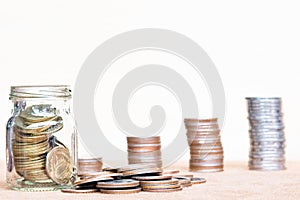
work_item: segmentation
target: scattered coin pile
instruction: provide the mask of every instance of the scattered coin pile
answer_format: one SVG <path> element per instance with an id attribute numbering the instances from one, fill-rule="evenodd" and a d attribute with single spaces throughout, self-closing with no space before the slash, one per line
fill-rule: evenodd
<path id="1" fill-rule="evenodd" d="M 143 164 L 134 164 L 116 168 L 106 168 L 101 172 L 91 172 L 90 174 L 86 174 L 74 183 L 74 188 L 68 189 L 63 189 L 62 192 L 73 193 L 84 193 L 99 192 L 107 194 L 128 194 L 137 193 L 142 191 L 147 192 L 156 192 L 160 193 L 173 192 L 179 191 L 186 187 L 190 186 L 194 184 L 201 184 L 207 181 L 203 178 L 196 178 L 191 175 L 179 175 L 179 170 L 164 171 L 159 168 L 155 165 Z"/>
<path id="2" fill-rule="evenodd" d="M 87 174 L 100 172 L 102 171 L 103 161 L 102 163 L 102 158 L 86 158 L 88 159 L 80 158 L 82 159 L 78 159 L 78 175 L 82 175 Z"/>
<path id="3" fill-rule="evenodd" d="M 223 171 L 223 149 L 221 139 L 220 132 L 217 120 L 217 118 L 210 119 L 184 119 L 186 130 L 187 128 L 187 133 L 186 133 L 189 146 L 190 146 L 190 160 L 189 164 L 190 171 L 203 172 L 216 172 Z"/>
<path id="4" fill-rule="evenodd" d="M 131 164 L 154 164 L 158 167 L 162 167 L 161 146 L 160 138 L 159 136 L 155 136 L 153 137 L 142 138 L 140 137 L 127 137 L 128 151 L 128 163 Z"/>
<path id="5" fill-rule="evenodd" d="M 250 139 L 249 166 L 249 170 L 281 170 L 285 169 L 285 139 L 283 119 L 283 115 L 281 111 L 281 98 L 247 98 L 248 110 L 249 116 L 248 116 L 250 127 L 249 133 Z"/>
<path id="6" fill-rule="evenodd" d="M 15 118 L 14 127 L 13 129 L 15 137 L 12 141 L 12 149 L 14 157 L 14 165 L 17 173 L 25 179 L 23 180 L 35 182 L 37 181 L 44 182 L 49 182 L 53 181 L 58 184 L 65 184 L 69 182 L 72 175 L 72 167 L 69 149 L 55 137 L 54 134 L 63 128 L 63 121 L 62 117 L 58 116 L 55 109 L 50 105 L 41 104 L 43 105 L 36 105 L 30 106 L 21 112 L 19 116 Z"/>

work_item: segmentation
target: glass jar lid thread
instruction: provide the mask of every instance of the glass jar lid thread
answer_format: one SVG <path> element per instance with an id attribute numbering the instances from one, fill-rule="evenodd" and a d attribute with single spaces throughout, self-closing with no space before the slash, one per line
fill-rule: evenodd
<path id="1" fill-rule="evenodd" d="M 70 86 L 66 85 L 42 85 L 40 86 L 13 86 L 11 87 L 10 100 L 15 99 L 26 99 L 24 98 L 34 99 L 36 98 L 39 99 L 55 98 L 60 99 L 69 99 L 72 97 L 71 93 Z"/>

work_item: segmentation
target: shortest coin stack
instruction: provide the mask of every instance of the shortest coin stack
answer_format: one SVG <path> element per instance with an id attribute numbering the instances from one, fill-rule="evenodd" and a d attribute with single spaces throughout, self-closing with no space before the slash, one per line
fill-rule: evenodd
<path id="1" fill-rule="evenodd" d="M 78 168 L 79 166 L 78 172 L 79 176 L 82 175 L 93 173 L 100 172 L 102 171 L 102 167 L 103 163 L 102 162 L 102 158 L 90 158 L 86 159 L 80 158 L 82 159 L 78 159 Z"/>
<path id="2" fill-rule="evenodd" d="M 155 164 L 158 168 L 162 167 L 161 148 L 161 144 L 160 137 L 158 136 L 154 136 L 152 137 L 148 137 L 144 138 L 138 137 L 127 137 L 128 151 L 128 163 L 131 164 Z"/>
<path id="3" fill-rule="evenodd" d="M 186 119 L 184 120 L 187 131 L 187 137 L 190 148 L 190 171 L 203 172 L 216 172 L 223 171 L 223 160 L 224 158 L 219 126 L 218 125 L 217 118 L 213 118 L 211 119 Z"/>

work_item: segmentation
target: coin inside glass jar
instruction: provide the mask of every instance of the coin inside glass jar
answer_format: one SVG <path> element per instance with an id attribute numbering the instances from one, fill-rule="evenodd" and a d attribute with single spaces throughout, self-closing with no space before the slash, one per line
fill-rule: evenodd
<path id="1" fill-rule="evenodd" d="M 55 182 L 59 184 L 67 183 L 65 176 L 66 177 L 70 178 L 71 171 L 70 166 L 70 156 L 68 150 L 63 147 L 57 149 L 52 149 L 57 146 L 65 146 L 57 140 L 52 135 L 63 128 L 63 120 L 61 116 L 56 115 L 56 109 L 47 104 L 45 105 L 35 105 L 27 107 L 24 111 L 21 111 L 20 116 L 15 118 L 15 137 L 12 146 L 15 159 L 15 165 L 17 172 L 27 180 L 37 181 L 38 180 L 49 180 L 50 178 Z M 53 158 L 62 160 L 61 164 L 56 162 L 54 167 Z M 50 164 L 46 165 L 47 159 Z M 62 176 L 61 178 L 57 178 L 57 176 Z M 59 175 L 56 175 L 57 171 Z"/>
<path id="2" fill-rule="evenodd" d="M 71 157 L 68 149 L 64 147 L 59 146 L 54 148 L 48 153 L 46 160 L 46 170 L 49 177 L 54 181 L 59 184 L 66 184 L 69 182 L 72 175 Z"/>

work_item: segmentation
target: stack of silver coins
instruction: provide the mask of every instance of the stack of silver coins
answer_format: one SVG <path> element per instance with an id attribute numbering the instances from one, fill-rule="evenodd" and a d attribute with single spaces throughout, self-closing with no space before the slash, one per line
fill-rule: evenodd
<path id="1" fill-rule="evenodd" d="M 281 98 L 257 98 L 246 98 L 248 106 L 249 120 L 250 128 L 249 132 L 250 138 L 249 166 L 249 170 L 281 170 L 285 169 L 285 139 L 283 119 L 283 115 L 281 111 Z"/>
<path id="2" fill-rule="evenodd" d="M 82 159 L 78 159 L 78 175 L 85 175 L 87 174 L 101 172 L 102 170 L 103 163 L 102 158 L 80 158 Z"/>
<path id="3" fill-rule="evenodd" d="M 199 172 L 216 172 L 223 171 L 223 160 L 224 158 L 219 126 L 218 125 L 217 118 L 213 118 L 211 119 L 186 119 L 184 120 L 187 131 L 187 137 L 190 148 L 190 161 L 189 165 L 190 171 Z"/>
<path id="4" fill-rule="evenodd" d="M 158 136 L 154 136 L 152 137 L 143 138 L 139 137 L 127 137 L 128 151 L 128 163 L 131 164 L 154 164 L 161 169 L 162 165 L 161 148 L 161 144 L 160 137 Z"/>

